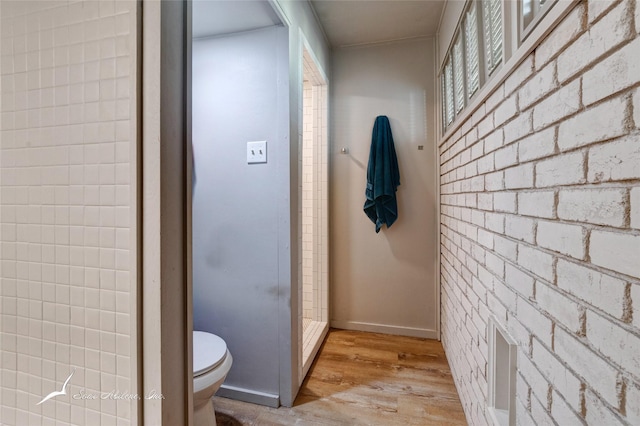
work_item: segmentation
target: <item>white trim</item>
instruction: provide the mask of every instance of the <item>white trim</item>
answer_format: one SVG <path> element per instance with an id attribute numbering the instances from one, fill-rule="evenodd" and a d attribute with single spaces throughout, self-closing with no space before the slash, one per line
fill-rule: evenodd
<path id="1" fill-rule="evenodd" d="M 436 244 L 436 265 L 434 273 L 434 277 L 436 306 L 436 339 L 441 340 L 441 314 L 442 310 L 441 303 L 441 291 L 442 287 L 441 278 L 442 256 L 441 249 L 441 186 L 439 144 L 433 142 L 435 168 L 433 168 L 435 176 L 435 196 L 436 218 L 435 230 Z M 441 116 L 441 108 L 439 91 L 442 86 L 438 78 L 434 80 L 435 89 L 434 92 L 436 97 L 433 115 L 434 123 L 438 123 L 438 117 Z M 438 138 L 442 131 L 442 126 L 435 125 L 432 134 L 436 142 Z M 434 40 L 435 49 L 437 54 L 438 43 Z M 434 75 L 437 75 L 437 63 L 434 67 Z"/>
<path id="2" fill-rule="evenodd" d="M 519 37 L 518 36 L 518 19 L 517 12 L 518 8 L 516 2 L 506 1 L 503 4 L 503 63 L 507 63 L 509 60 L 518 50 Z"/>
<path id="3" fill-rule="evenodd" d="M 186 0 L 185 5 L 185 28 L 184 53 L 185 57 L 184 70 L 185 128 L 185 155 L 186 163 L 185 196 L 186 200 L 185 213 L 185 228 L 186 258 L 185 262 L 186 270 L 186 325 L 186 345 L 188 349 L 186 360 L 189 365 L 187 371 L 193 371 L 193 273 L 192 227 L 193 165 L 192 120 L 192 67 L 193 61 L 192 56 L 193 34 L 192 24 L 193 8 L 192 0 Z M 193 408 L 193 391 L 194 379 L 187 380 L 187 389 L 188 425 L 192 426 L 194 419 Z"/>
<path id="4" fill-rule="evenodd" d="M 161 6 L 160 2 L 151 2 L 143 6 L 142 77 L 142 103 L 144 107 L 142 126 L 142 182 L 138 182 L 138 189 L 142 194 L 144 207 L 142 211 L 142 270 L 144 271 L 142 279 L 142 323 L 142 358 L 143 368 L 142 389 L 162 389 L 161 343 L 161 295 L 159 283 L 161 278 L 160 263 L 160 146 L 157 142 L 160 138 L 160 66 Z M 162 420 L 162 400 L 145 400 L 142 407 L 143 413 L 142 419 L 145 425 L 160 424 Z"/>
<path id="5" fill-rule="evenodd" d="M 439 334 L 437 330 L 430 329 L 409 327 L 388 325 L 372 323 L 352 321 L 332 320 L 331 323 L 331 327 L 340 329 L 378 333 L 413 337 L 417 337 L 438 340 L 439 338 Z"/>
<path id="6" fill-rule="evenodd" d="M 454 134 L 473 114 L 483 103 L 506 79 L 524 60 L 551 31 L 569 12 L 578 2 L 578 0 L 558 0 L 554 7 L 549 11 L 547 15 L 529 35 L 522 44 L 507 61 L 504 65 L 500 67 L 483 87 L 481 87 L 475 97 L 463 111 L 452 122 L 442 136 L 437 145 L 440 146 Z"/>
<path id="7" fill-rule="evenodd" d="M 290 20 L 282 8 L 282 7 L 279 0 L 268 0 L 268 2 L 272 7 L 279 19 L 281 20 L 285 27 L 290 28 L 291 26 L 291 22 Z"/>
<path id="8" fill-rule="evenodd" d="M 130 113 L 131 120 L 130 137 L 132 142 L 130 146 L 130 229 L 129 233 L 130 289 L 130 361 L 132 389 L 137 389 L 140 395 L 143 391 L 142 364 L 143 360 L 142 323 L 142 255 L 142 183 L 142 107 L 142 19 L 142 0 L 136 0 L 134 12 L 130 14 L 131 18 L 130 27 L 136 29 L 136 42 L 132 49 L 132 58 L 129 69 L 131 94 L 136 94 L 130 100 L 131 104 Z M 131 404 L 130 420 L 132 424 L 140 424 L 142 417 L 142 401 Z"/>
<path id="9" fill-rule="evenodd" d="M 192 421 L 192 360 L 191 332 L 187 301 L 189 288 L 186 271 L 186 208 L 183 196 L 187 189 L 183 167 L 186 163 L 186 108 L 184 95 L 187 89 L 185 77 L 188 43 L 186 39 L 188 3 L 146 1 L 142 9 L 142 116 L 142 181 L 138 183 L 138 190 L 142 190 L 142 240 L 141 244 L 142 268 L 142 313 L 138 317 L 142 322 L 142 378 L 144 395 L 153 390 L 162 393 L 163 399 L 142 399 L 142 424 L 153 425 L 170 422 L 190 425 Z"/>
<path id="10" fill-rule="evenodd" d="M 516 408 L 515 404 L 516 384 L 517 356 L 517 345 L 515 341 L 499 323 L 494 315 L 489 316 L 488 331 L 488 370 L 487 385 L 488 389 L 487 396 L 487 409 L 495 425 L 504 426 L 504 416 L 506 413 L 507 425 L 512 426 L 516 425 Z M 497 354 L 497 345 L 496 338 L 498 333 L 508 345 L 507 351 L 508 361 L 506 367 L 503 362 L 499 367 L 507 369 L 507 375 L 508 388 L 505 393 L 508 397 L 508 406 L 506 410 L 496 410 L 495 405 L 496 384 Z M 497 415 L 497 411 L 501 411 L 501 415 Z"/>
<path id="11" fill-rule="evenodd" d="M 278 395 L 256 391 L 227 385 L 223 384 L 215 395 L 235 400 L 276 408 L 280 407 L 280 400 Z"/>
<path id="12" fill-rule="evenodd" d="M 439 146 L 437 143 L 433 143 L 435 167 L 433 169 L 435 176 L 435 195 L 436 217 L 435 233 L 436 243 L 436 265 L 434 272 L 434 276 L 436 307 L 437 311 L 436 316 L 436 339 L 442 341 L 441 318 L 441 287 L 442 289 L 441 278 L 442 257 L 441 248 L 441 201 L 440 161 Z M 439 117 L 442 117 L 441 91 L 442 85 L 439 78 L 434 78 L 434 91 L 435 95 L 433 115 L 434 123 L 439 123 Z M 434 141 L 438 141 L 442 131 L 442 126 L 437 124 L 433 127 L 432 134 Z M 438 57 L 439 53 L 439 44 L 437 39 L 433 39 L 435 56 Z M 438 66 L 437 61 L 434 61 L 434 76 L 438 75 Z"/>
<path id="13" fill-rule="evenodd" d="M 325 322 L 322 330 L 318 339 L 316 340 L 308 358 L 302 367 L 302 375 L 299 382 L 302 382 L 306 376 L 318 353 L 320 348 L 324 342 L 329 330 L 328 322 Z"/>

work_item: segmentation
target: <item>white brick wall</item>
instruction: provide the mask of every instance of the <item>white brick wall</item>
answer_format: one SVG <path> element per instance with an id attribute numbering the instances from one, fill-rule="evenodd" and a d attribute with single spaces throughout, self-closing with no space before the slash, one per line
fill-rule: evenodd
<path id="1" fill-rule="evenodd" d="M 582 331 L 583 325 L 581 318 L 582 311 L 579 304 L 566 297 L 551 286 L 547 285 L 540 281 L 536 282 L 536 291 L 535 298 L 541 310 L 546 311 L 548 314 L 570 330 L 577 333 Z"/>
<path id="2" fill-rule="evenodd" d="M 533 338 L 531 354 L 531 358 L 534 364 L 547 379 L 549 383 L 559 394 L 563 396 L 568 404 L 575 410 L 580 410 L 581 402 L 580 387 L 581 389 L 581 382 L 575 374 L 565 366 L 565 364 L 552 352 L 548 348 L 550 347 L 542 344 L 537 336 Z"/>
<path id="3" fill-rule="evenodd" d="M 503 127 L 504 137 L 504 143 L 507 144 L 519 139 L 526 135 L 530 133 L 532 124 L 532 112 L 525 112 L 518 115 L 515 119 L 511 121 Z"/>
<path id="4" fill-rule="evenodd" d="M 517 209 L 516 204 L 517 197 L 517 193 L 513 192 L 498 192 L 493 195 L 493 207 L 496 211 L 500 212 L 504 212 L 515 213 Z M 479 196 L 486 194 L 478 194 Z"/>
<path id="5" fill-rule="evenodd" d="M 585 393 L 585 408 L 586 414 L 585 418 L 588 425 L 611 425 L 622 424 L 621 420 L 607 407 L 603 403 L 592 391 L 588 390 Z"/>
<path id="6" fill-rule="evenodd" d="M 634 116 L 633 114 L 634 123 L 636 128 L 640 128 L 640 88 L 636 89 L 633 95 L 633 108 Z"/>
<path id="7" fill-rule="evenodd" d="M 557 87 L 557 82 L 555 77 L 556 71 L 556 63 L 555 61 L 536 73 L 519 91 L 519 108 L 523 110 L 545 96 Z"/>
<path id="8" fill-rule="evenodd" d="M 615 0 L 588 0 L 588 21 L 590 24 L 594 22 L 601 17 L 603 13 L 610 9 L 616 2 Z"/>
<path id="9" fill-rule="evenodd" d="M 586 13 L 586 2 L 582 2 L 576 6 L 562 22 L 560 22 L 550 35 L 544 39 L 536 49 L 534 53 L 535 59 L 536 69 L 539 70 L 548 63 L 550 59 L 557 56 L 571 41 L 576 39 L 584 30 L 583 24 Z"/>
<path id="10" fill-rule="evenodd" d="M 501 169 L 517 164 L 518 160 L 518 148 L 517 144 L 512 144 L 494 152 L 494 165 L 497 170 Z"/>
<path id="11" fill-rule="evenodd" d="M 636 187 L 631 189 L 630 202 L 631 207 L 630 208 L 630 219 L 632 228 L 640 229 L 640 188 Z"/>
<path id="12" fill-rule="evenodd" d="M 506 99 L 505 99 L 495 111 L 494 116 L 494 125 L 498 126 L 510 119 L 518 112 L 516 101 L 517 99 L 515 95 L 513 95 Z"/>
<path id="13" fill-rule="evenodd" d="M 505 226 L 505 233 L 506 235 L 515 239 L 522 240 L 532 243 L 534 242 L 535 234 L 535 222 L 533 219 L 517 216 L 512 216 L 510 215 L 506 217 Z"/>
<path id="14" fill-rule="evenodd" d="M 554 271 L 554 256 L 523 244 L 518 245 L 518 264 L 529 271 L 548 281 L 553 281 Z"/>
<path id="15" fill-rule="evenodd" d="M 586 319 L 587 325 L 587 334 L 589 342 L 600 352 L 628 371 L 636 377 L 640 377 L 640 343 L 640 337 L 630 333 L 618 323 L 612 321 L 591 311 L 587 311 Z"/>
<path id="16" fill-rule="evenodd" d="M 528 216 L 533 216 L 545 218 L 554 218 L 555 196 L 555 192 L 551 191 L 539 191 L 537 192 L 520 192 L 518 195 L 518 214 Z"/>
<path id="17" fill-rule="evenodd" d="M 613 317 L 619 319 L 623 318 L 624 314 L 625 293 L 626 285 L 624 281 L 579 265 L 578 264 L 560 259 L 557 264 L 557 286 L 579 299 L 602 310 Z"/>
<path id="18" fill-rule="evenodd" d="M 581 426 L 584 424 L 580 417 L 564 400 L 561 395 L 554 390 L 552 393 L 551 415 L 555 420 L 557 424 L 565 426 Z"/>
<path id="19" fill-rule="evenodd" d="M 519 298 L 517 302 L 517 318 L 531 333 L 536 335 L 542 342 L 548 346 L 550 346 L 552 341 L 552 321 L 548 318 L 535 306 L 525 299 Z"/>
<path id="20" fill-rule="evenodd" d="M 534 179 L 533 165 L 529 163 L 507 169 L 505 170 L 503 186 L 508 189 L 528 188 L 532 187 Z"/>
<path id="21" fill-rule="evenodd" d="M 601 19 L 594 24 L 573 43 L 558 57 L 558 80 L 562 83 L 603 55 L 609 52 L 618 45 L 631 37 L 631 26 L 632 18 L 629 9 L 633 4 L 633 2 L 625 1 L 611 11 Z"/>
<path id="22" fill-rule="evenodd" d="M 569 154 L 550 158 L 537 163 L 536 168 L 536 187 L 548 187 L 561 185 L 578 184 L 585 182 L 585 161 L 583 152 L 576 152 Z"/>
<path id="23" fill-rule="evenodd" d="M 626 189 L 614 188 L 612 189 L 592 189 L 560 190 L 557 211 L 559 219 L 619 227 L 623 227 L 625 223 L 626 206 Z"/>
<path id="24" fill-rule="evenodd" d="M 640 424 L 640 404 L 630 404 L 627 411 L 627 417 L 630 424 Z M 640 388 L 634 385 L 632 385 L 627 388 L 627 398 L 631 401 L 640 401 Z"/>
<path id="25" fill-rule="evenodd" d="M 628 102 L 623 98 L 616 98 L 610 101 L 600 104 L 564 121 L 559 125 L 558 140 L 558 146 L 562 151 L 571 149 L 604 140 L 611 139 L 626 133 L 625 121 L 627 117 L 626 111 Z"/>
<path id="26" fill-rule="evenodd" d="M 510 262 L 506 264 L 505 272 L 506 276 L 505 283 L 520 293 L 527 298 L 533 298 L 534 292 L 534 283 L 535 281 L 533 277 L 527 274 L 511 264 Z"/>
<path id="27" fill-rule="evenodd" d="M 575 112 L 580 108 L 580 80 L 575 80 L 564 86 L 534 107 L 533 112 L 533 126 L 536 131 Z"/>
<path id="28" fill-rule="evenodd" d="M 640 57 L 637 53 L 640 49 L 640 38 L 635 40 L 599 63 L 585 73 L 583 79 L 583 101 L 585 105 L 589 105 L 613 94 L 634 84 L 640 71 Z"/>
<path id="29" fill-rule="evenodd" d="M 570 363 L 570 368 L 573 370 L 595 389 L 597 389 L 599 394 L 609 403 L 614 407 L 617 407 L 619 403 L 619 398 L 617 382 L 618 380 L 618 371 L 606 360 L 599 354 L 587 347 L 583 341 L 571 334 L 566 332 L 561 328 L 557 327 L 555 331 L 554 340 L 554 351 L 560 358 Z"/>
<path id="30" fill-rule="evenodd" d="M 638 137 L 636 133 L 635 135 L 627 136 L 607 145 L 600 145 L 589 150 L 588 165 L 589 163 L 589 171 L 588 176 L 589 182 L 598 183 L 608 181 L 614 181 L 632 179 L 636 180 L 640 178 L 640 144 L 638 144 Z"/>
<path id="31" fill-rule="evenodd" d="M 490 424 L 486 411 L 487 317 L 493 314 L 518 343 L 517 414 L 518 424 L 638 424 L 640 420 L 640 279 L 640 71 L 639 0 L 606 1 L 581 1 L 454 135 L 441 142 L 442 244 L 442 338 L 470 425 Z M 478 193 L 472 183 L 478 176 L 484 177 L 484 190 Z"/>
<path id="32" fill-rule="evenodd" d="M 533 160 L 551 155 L 555 152 L 555 127 L 550 127 L 545 130 L 533 134 L 519 141 L 518 145 L 519 155 L 519 161 L 524 162 Z"/>
<path id="33" fill-rule="evenodd" d="M 539 398 L 545 398 L 546 400 L 549 390 L 549 384 L 542 374 L 527 355 L 521 351 L 519 351 L 517 356 L 519 361 L 517 366 L 518 370 L 528 385 L 525 390 L 531 389 L 531 393 Z"/>
<path id="34" fill-rule="evenodd" d="M 562 223 L 545 221 L 539 221 L 537 228 L 537 245 L 542 247 L 562 253 L 579 259 L 583 259 L 585 254 L 585 234 L 584 229 L 580 226 Z"/>
<path id="35" fill-rule="evenodd" d="M 640 278 L 640 262 L 638 261 L 640 257 L 640 236 L 627 234 L 602 231 L 592 231 L 589 247 L 589 252 L 592 262 L 607 269 L 629 275 L 636 278 Z"/>

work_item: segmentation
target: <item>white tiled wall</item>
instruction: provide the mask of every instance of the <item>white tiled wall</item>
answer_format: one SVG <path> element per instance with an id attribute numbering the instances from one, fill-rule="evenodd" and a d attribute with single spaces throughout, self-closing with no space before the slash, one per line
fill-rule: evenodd
<path id="1" fill-rule="evenodd" d="M 328 211 L 327 202 L 328 170 L 327 125 L 327 86 L 318 72 L 311 56 L 305 51 L 303 64 L 305 76 L 303 95 L 303 125 L 302 134 L 303 138 L 302 157 L 302 261 L 303 296 L 303 316 L 318 321 L 327 321 L 328 315 L 327 299 L 328 271 Z"/>
<path id="2" fill-rule="evenodd" d="M 315 243 L 316 250 L 315 267 L 315 272 L 317 276 L 316 283 L 314 287 L 314 309 L 316 309 L 316 320 L 327 323 L 329 310 L 328 301 L 328 246 L 328 172 L 329 168 L 328 161 L 328 124 L 327 120 L 328 114 L 327 108 L 328 90 L 328 85 L 316 85 L 314 89 L 313 97 L 315 108 L 314 132 L 316 136 L 315 155 L 315 163 L 318 170 L 316 174 L 316 204 L 315 209 L 316 225 L 316 233 L 317 237 Z"/>
<path id="3" fill-rule="evenodd" d="M 135 141 L 134 100 L 135 88 L 136 6 L 134 1 L 1 1 L 0 6 L 1 137 L 0 144 L 0 246 L 2 254 L 0 267 L 1 373 L 0 425 L 69 424 L 128 424 L 135 415 L 136 401 L 108 399 L 80 400 L 71 395 L 99 395 L 113 391 L 137 393 L 134 372 L 136 342 L 132 330 L 134 287 L 131 235 L 132 225 L 130 162 Z M 74 369 L 66 394 L 36 405 L 46 394 L 58 389 Z"/>
<path id="4" fill-rule="evenodd" d="M 303 318 L 313 318 L 313 270 L 314 266 L 313 255 L 314 234 L 313 229 L 314 223 L 313 219 L 314 193 L 314 170 L 317 165 L 315 164 L 313 130 L 314 122 L 313 87 L 310 81 L 305 80 L 303 86 L 303 135 L 302 158 L 302 266 L 303 292 Z"/>

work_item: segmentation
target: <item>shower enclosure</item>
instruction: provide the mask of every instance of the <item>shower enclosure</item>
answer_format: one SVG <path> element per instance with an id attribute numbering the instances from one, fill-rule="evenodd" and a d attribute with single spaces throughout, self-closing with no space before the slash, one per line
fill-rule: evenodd
<path id="1" fill-rule="evenodd" d="M 303 48 L 303 83 L 302 128 L 300 156 L 300 172 L 301 259 L 299 278 L 301 282 L 301 307 L 300 311 L 302 319 L 301 346 L 301 367 L 300 382 L 304 379 L 328 330 L 328 184 L 327 81 L 309 50 Z"/>

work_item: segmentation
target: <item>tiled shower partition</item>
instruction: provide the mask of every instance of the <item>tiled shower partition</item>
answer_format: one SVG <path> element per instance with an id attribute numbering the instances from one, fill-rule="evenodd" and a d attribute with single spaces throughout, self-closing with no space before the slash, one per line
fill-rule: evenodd
<path id="1" fill-rule="evenodd" d="M 0 6 L 1 59 L 0 222 L 2 261 L 0 265 L 1 378 L 0 423 L 4 425 L 70 424 L 136 424 L 136 400 L 112 398 L 83 399 L 77 395 L 100 395 L 114 391 L 136 394 L 135 363 L 136 337 L 134 332 L 135 270 L 133 236 L 132 170 L 135 141 L 136 2 L 132 1 L 1 1 Z M 58 390 L 73 371 L 66 394 L 35 405 L 48 393 Z"/>

